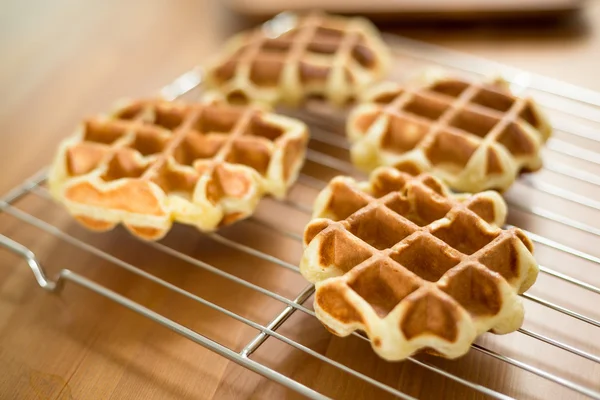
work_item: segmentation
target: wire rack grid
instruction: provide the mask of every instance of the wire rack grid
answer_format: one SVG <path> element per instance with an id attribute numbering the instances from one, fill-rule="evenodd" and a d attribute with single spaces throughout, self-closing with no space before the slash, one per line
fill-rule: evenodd
<path id="1" fill-rule="evenodd" d="M 524 230 L 542 251 L 538 259 L 547 260 L 540 267 L 542 278 L 534 288 L 547 286 L 548 290 L 523 294 L 529 315 L 539 309 L 564 316 L 562 325 L 574 327 L 571 335 L 546 333 L 547 329 L 525 327 L 505 338 L 521 335 L 573 357 L 578 368 L 588 371 L 586 376 L 577 377 L 531 361 L 530 357 L 520 357 L 521 350 L 502 352 L 510 346 L 488 346 L 489 340 L 473 344 L 472 351 L 539 378 L 576 396 L 600 399 L 600 315 L 593 309 L 577 306 L 582 302 L 597 301 L 600 290 L 597 270 L 600 259 L 595 251 L 600 233 L 597 223 L 600 202 L 593 197 L 600 184 L 600 139 L 596 129 L 600 123 L 600 94 L 533 74 L 397 36 L 386 37 L 401 67 L 394 72 L 394 79 L 406 80 L 406 72 L 426 66 L 440 66 L 466 74 L 483 75 L 500 72 L 512 85 L 514 90 L 532 94 L 550 114 L 556 133 L 545 149 L 544 171 L 523 177 L 505 196 L 510 208 L 511 222 Z M 327 398 L 328 394 L 281 372 L 252 356 L 270 339 L 274 339 L 388 395 L 406 399 L 415 398 L 415 392 L 409 393 L 363 369 L 355 368 L 282 333 L 280 328 L 297 312 L 313 318 L 314 312 L 308 302 L 315 290 L 310 284 L 294 296 L 287 296 L 182 251 L 161 241 L 144 245 L 273 300 L 285 308 L 267 323 L 260 323 L 170 282 L 100 248 L 18 206 L 18 201 L 31 196 L 49 202 L 49 196 L 44 184 L 46 175 L 43 169 L 0 199 L 0 212 L 53 236 L 131 273 L 253 328 L 258 333 L 240 349 L 231 348 L 121 294 L 77 272 L 62 268 L 55 279 L 48 279 L 37 253 L 8 234 L 0 233 L 0 245 L 24 259 L 42 288 L 58 294 L 67 281 L 90 290 L 138 313 L 246 368 L 270 379 L 309 398 Z M 276 205 L 286 212 L 300 213 L 308 221 L 312 199 L 331 177 L 342 173 L 365 177 L 354 169 L 347 156 L 348 145 L 343 136 L 343 116 L 341 112 L 310 106 L 304 111 L 283 110 L 308 122 L 311 129 L 311 141 L 305 166 L 291 196 Z M 474 395 L 502 399 L 518 396 L 519 390 L 490 387 L 431 358 L 416 356 L 406 361 L 466 389 Z M 206 235 L 208 239 L 232 250 L 293 272 L 297 282 L 303 282 L 295 263 L 219 232 Z M 201 91 L 202 70 L 196 67 L 162 89 L 161 93 L 165 98 L 194 97 Z M 290 227 L 257 215 L 249 222 L 290 240 L 300 247 L 302 225 Z M 564 302 L 554 301 L 557 284 L 568 285 L 568 299 Z M 359 341 L 367 341 L 361 334 L 354 334 Z M 493 341 L 502 343 L 502 338 L 494 337 Z"/>

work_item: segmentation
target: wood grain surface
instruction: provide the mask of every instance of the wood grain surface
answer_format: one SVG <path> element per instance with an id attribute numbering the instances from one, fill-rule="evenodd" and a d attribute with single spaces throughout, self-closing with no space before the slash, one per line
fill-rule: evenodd
<path id="1" fill-rule="evenodd" d="M 243 24 L 214 0 L 145 1 L 7 0 L 0 5 L 0 195 L 49 163 L 56 145 L 82 117 L 106 109 L 116 98 L 147 95 L 216 52 L 225 38 Z M 0 399 L 159 399 L 300 398 L 297 394 L 218 355 L 102 297 L 69 282 L 58 297 L 39 289 L 24 261 L 0 247 Z M 157 248 L 138 241 L 121 229 L 99 235 L 82 229 L 40 189 L 18 201 L 15 208 L 35 216 L 41 225 L 58 227 L 66 235 L 60 238 L 24 223 L 9 213 L 0 213 L 0 233 L 30 247 L 53 277 L 63 268 L 71 269 L 238 352 L 259 332 L 207 307 L 123 269 L 123 265 L 133 265 L 179 287 L 260 324 L 267 324 L 285 305 L 166 252 L 160 246 L 173 249 L 292 300 L 307 284 L 298 273 L 231 248 L 188 227 L 177 226 Z M 482 25 L 460 29 L 399 30 L 411 36 L 600 91 L 597 73 L 600 63 L 600 3 L 590 2 L 584 15 L 559 35 L 545 27 L 500 32 Z M 425 399 L 483 398 L 479 393 L 411 363 L 387 363 L 377 359 L 366 342 L 356 338 L 333 338 L 313 317 L 297 312 L 278 332 L 326 356 L 410 394 Z M 271 338 L 251 358 L 334 398 L 380 399 L 392 396 L 277 340 Z M 583 396 L 473 350 L 460 360 L 448 361 L 429 356 L 417 357 L 466 379 L 516 397 L 530 399 L 569 399 Z M 309 215 L 266 198 L 254 218 L 219 232 L 226 237 L 296 265 L 302 250 L 298 242 L 261 225 L 261 220 L 299 234 Z M 484 334 L 478 344 L 600 391 L 600 366 L 517 333 L 499 337 Z M 600 355 L 599 329 L 527 301 L 527 328 Z M 598 319 L 598 296 L 543 275 L 531 293 Z M 600 257 L 599 239 L 525 213 L 511 212 L 510 222 Z M 599 266 L 539 245 L 536 252 L 540 263 L 600 286 Z M 518 185 L 507 194 L 508 199 L 546 206 L 598 227 L 600 215 Z M 599 199 L 597 191 L 543 171 L 539 177 Z M 290 193 L 291 200 L 309 205 L 317 191 L 300 182 Z M 93 245 L 121 261 L 121 265 L 83 250 L 81 243 Z M 308 175 L 325 178 L 337 174 L 308 162 L 305 171 Z M 313 149 L 333 154 L 335 149 L 313 143 Z M 548 159 L 569 161 L 562 156 L 548 152 Z M 559 132 L 556 137 L 571 141 L 573 137 Z M 587 142 L 578 143 L 599 152 Z M 331 128 L 341 134 L 339 123 Z"/>

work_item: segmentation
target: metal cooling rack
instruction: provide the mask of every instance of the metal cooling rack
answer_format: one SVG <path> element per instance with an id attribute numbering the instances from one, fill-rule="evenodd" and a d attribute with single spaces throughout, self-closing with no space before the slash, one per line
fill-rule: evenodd
<path id="1" fill-rule="evenodd" d="M 390 35 L 385 38 L 391 44 L 400 66 L 394 77 L 405 80 L 405 71 L 430 65 L 440 66 L 470 74 L 483 75 L 499 72 L 513 85 L 513 89 L 533 94 L 549 113 L 557 133 L 546 145 L 544 172 L 521 177 L 517 186 L 526 190 L 530 197 L 509 191 L 506 196 L 512 215 L 514 211 L 527 218 L 551 222 L 555 228 L 550 230 L 541 225 L 526 232 L 538 247 L 547 247 L 572 261 L 579 260 L 600 265 L 599 257 L 552 238 L 567 228 L 583 233 L 593 245 L 597 245 L 600 229 L 594 225 L 595 211 L 600 211 L 600 202 L 590 195 L 590 189 L 600 187 L 600 134 L 600 94 L 558 81 L 409 39 Z M 0 245 L 22 257 L 30 267 L 39 285 L 49 292 L 58 293 L 67 282 L 84 287 L 140 314 L 246 368 L 275 381 L 310 398 L 321 399 L 324 395 L 256 360 L 251 356 L 270 338 L 278 340 L 327 364 L 399 398 L 415 398 L 366 374 L 353 369 L 278 332 L 278 328 L 296 311 L 315 317 L 312 309 L 304 305 L 315 289 L 309 285 L 292 299 L 241 278 L 159 242 L 146 245 L 275 300 L 286 308 L 265 326 L 231 311 L 149 273 L 84 241 L 16 206 L 15 202 L 27 196 L 49 199 L 44 183 L 47 174 L 42 170 L 0 199 L 0 211 L 71 244 L 130 272 L 219 312 L 261 332 L 239 352 L 194 331 L 78 273 L 63 268 L 55 280 L 48 279 L 36 254 L 10 237 L 0 234 Z M 349 147 L 341 134 L 344 119 L 339 114 L 310 108 L 300 116 L 311 125 L 312 138 L 306 164 L 297 185 L 319 190 L 324 187 L 329 176 L 342 173 L 361 176 L 342 153 Z M 572 379 L 474 343 L 472 350 L 572 390 L 571 394 L 600 400 L 600 372 L 597 386 L 584 385 Z M 420 358 L 410 357 L 408 361 L 466 387 L 475 394 L 504 399 L 510 397 L 496 390 L 464 378 Z M 565 343 L 562 338 L 553 338 L 529 329 L 523 328 L 510 335 L 525 335 L 590 362 L 592 370 L 600 365 L 600 356 L 581 348 L 581 341 L 577 346 Z M 297 266 L 260 250 L 230 239 L 218 232 L 207 237 L 235 250 L 298 273 Z M 589 325 L 596 330 L 592 337 L 600 338 L 600 321 L 536 295 L 524 294 L 526 300 Z M 197 90 L 201 83 L 201 69 L 193 69 L 160 91 L 166 98 L 176 98 Z M 579 291 L 600 295 L 600 287 L 545 265 L 540 265 L 541 273 L 572 285 Z M 301 241 L 301 226 L 293 232 L 255 216 L 251 220 L 293 240 Z M 282 202 L 282 206 L 310 215 L 310 202 L 288 199 Z M 574 206 L 586 210 L 585 214 L 570 213 Z M 548 182 L 548 173 L 559 180 L 558 184 Z M 311 173 L 310 167 L 321 167 L 321 173 Z M 535 200 L 539 194 L 550 197 L 540 201 Z M 586 278 L 594 277 L 591 268 Z M 551 203 L 557 201 L 561 204 L 553 207 Z"/>

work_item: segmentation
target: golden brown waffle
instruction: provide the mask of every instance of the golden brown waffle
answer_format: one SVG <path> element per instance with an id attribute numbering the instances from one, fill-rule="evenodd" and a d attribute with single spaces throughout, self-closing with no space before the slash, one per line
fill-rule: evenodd
<path id="1" fill-rule="evenodd" d="M 308 138 L 307 126 L 298 120 L 269 113 L 254 107 L 243 107 L 212 103 L 187 103 L 158 100 L 142 100 L 126 104 L 108 116 L 89 119 L 83 122 L 74 135 L 62 143 L 50 173 L 49 180 L 51 191 L 81 223 L 92 230 L 107 230 L 122 222 L 133 234 L 152 241 L 166 234 L 174 221 L 193 225 L 202 230 L 209 231 L 251 215 L 260 199 L 266 193 L 281 198 L 296 179 L 303 161 Z"/>
<path id="2" fill-rule="evenodd" d="M 503 80 L 497 79 L 490 82 L 478 82 L 444 76 L 429 75 L 422 81 L 404 86 L 392 83 L 382 84 L 365 96 L 365 102 L 354 109 L 347 122 L 347 131 L 349 139 L 353 144 L 351 152 L 353 162 L 361 169 L 369 171 L 379 166 L 399 166 L 403 169 L 418 172 L 430 172 L 444 181 L 453 189 L 469 192 L 477 192 L 488 189 L 506 190 L 521 171 L 537 171 L 542 165 L 540 149 L 551 133 L 551 127 L 532 99 L 518 97 L 512 94 Z"/>
<path id="3" fill-rule="evenodd" d="M 338 17 L 315 13 L 300 15 L 284 12 L 256 29 L 239 34 L 228 42 L 224 51 L 207 69 L 206 83 L 208 87 L 217 89 L 232 102 L 258 102 L 272 105 L 282 103 L 297 105 L 309 97 L 322 97 L 337 105 L 343 105 L 356 98 L 367 86 L 384 77 L 389 65 L 388 50 L 375 27 L 367 19 Z"/>
<path id="4" fill-rule="evenodd" d="M 532 254 L 532 243 L 518 228 L 503 230 L 498 227 L 505 221 L 506 205 L 498 193 L 490 191 L 472 195 L 452 195 L 440 181 L 428 174 L 413 176 L 389 167 L 381 167 L 372 173 L 369 182 L 358 183 L 350 177 L 335 177 L 319 195 L 315 204 L 313 219 L 305 229 L 304 238 L 305 249 L 300 266 L 303 275 L 317 286 L 314 307 L 317 316 L 330 331 L 343 337 L 358 329 L 366 332 L 375 351 L 387 360 L 401 360 L 416 352 L 426 350 L 450 358 L 465 354 L 478 334 L 491 330 L 496 333 L 507 333 L 518 329 L 522 323 L 524 310 L 518 294 L 527 290 L 536 280 L 538 268 Z"/>

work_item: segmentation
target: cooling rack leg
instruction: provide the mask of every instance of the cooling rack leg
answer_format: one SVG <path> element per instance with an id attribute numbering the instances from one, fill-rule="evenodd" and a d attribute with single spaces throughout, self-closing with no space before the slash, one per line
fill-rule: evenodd
<path id="1" fill-rule="evenodd" d="M 34 253 L 26 247 L 15 241 L 1 234 L 0 235 L 0 246 L 1 246 L 20 256 L 26 260 L 33 273 L 36 280 L 41 287 L 51 292 L 55 292 L 60 291 L 62 284 L 62 274 L 58 276 L 60 277 L 55 281 L 48 280 L 44 271 L 41 265 L 38 261 Z"/>
<path id="2" fill-rule="evenodd" d="M 226 347 L 135 302 L 78 274 L 66 269 L 61 270 L 58 278 L 54 282 L 47 279 L 43 269 L 31 250 L 17 242 L 5 236 L 0 233 L 0 245 L 25 259 L 32 270 L 39 285 L 50 292 L 59 292 L 67 280 L 103 296 L 139 314 L 152 320 L 198 344 L 252 371 L 281 384 L 311 399 L 327 399 L 327 397 L 251 359 L 242 356 L 237 352 Z M 306 288 L 296 300 L 303 301 L 312 293 L 311 288 Z M 285 321 L 286 317 L 282 317 L 281 322 Z"/>
<path id="3" fill-rule="evenodd" d="M 266 332 L 261 332 L 241 350 L 240 355 L 245 358 L 247 358 L 263 344 L 269 336 Z M 288 306 L 267 325 L 267 328 L 274 331 L 279 327 L 297 310 L 293 306 Z M 303 290 L 294 300 L 294 303 L 301 305 L 314 293 L 314 286 L 310 285 Z"/>

